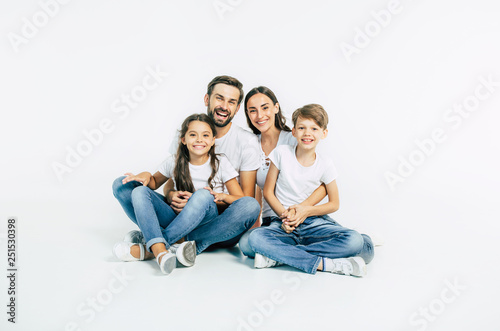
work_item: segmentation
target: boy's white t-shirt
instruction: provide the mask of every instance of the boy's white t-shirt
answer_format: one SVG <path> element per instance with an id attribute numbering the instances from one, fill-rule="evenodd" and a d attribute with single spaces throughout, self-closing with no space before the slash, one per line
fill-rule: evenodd
<path id="1" fill-rule="evenodd" d="M 222 137 L 215 140 L 215 153 L 225 155 L 238 174 L 237 179 L 239 183 L 239 173 L 242 171 L 253 171 L 258 169 L 260 165 L 259 152 L 259 145 L 257 136 L 233 123 L 232 123 L 228 132 Z M 177 132 L 176 137 L 171 144 L 169 153 L 176 155 L 179 141 L 179 133 Z"/>
<path id="2" fill-rule="evenodd" d="M 224 193 L 228 194 L 227 187 L 223 184 L 233 178 L 236 178 L 238 174 L 224 155 L 219 155 L 219 167 L 212 181 L 213 187 L 213 191 L 219 193 Z M 210 157 L 204 165 L 194 165 L 189 162 L 189 170 L 195 191 L 208 186 L 208 179 L 212 173 L 212 169 L 210 163 Z M 161 174 L 173 180 L 176 188 L 174 176 L 174 172 L 176 157 L 176 155 L 170 155 L 160 166 L 158 170 Z"/>
<path id="3" fill-rule="evenodd" d="M 260 167 L 257 171 L 257 185 L 263 190 L 270 164 L 269 156 L 266 156 L 261 146 L 261 135 L 258 135 L 259 148 L 260 152 Z M 297 139 L 293 136 L 291 132 L 281 131 L 279 137 L 276 148 L 281 145 L 297 146 Z M 262 218 L 266 217 L 275 216 L 275 214 L 265 199 L 263 199 L 262 212 Z"/>
<path id="4" fill-rule="evenodd" d="M 295 154 L 296 146 L 282 145 L 276 147 L 269 155 L 270 159 L 280 172 L 279 173 L 275 189 L 275 196 L 285 208 L 302 202 L 308 198 L 322 183 L 328 184 L 337 178 L 338 174 L 332 160 L 324 156 L 316 151 L 316 159 L 313 165 L 308 167 L 302 166 L 298 161 Z"/>

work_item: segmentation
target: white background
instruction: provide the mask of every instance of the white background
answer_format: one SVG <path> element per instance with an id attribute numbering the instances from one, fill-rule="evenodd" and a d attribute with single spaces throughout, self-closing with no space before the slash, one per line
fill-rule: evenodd
<path id="1" fill-rule="evenodd" d="M 258 288 L 275 289 L 285 271 L 255 271 L 244 258 L 228 260 L 227 252 L 201 254 L 197 267 L 162 279 L 152 263 L 149 269 L 115 263 L 109 250 L 132 226 L 111 193 L 112 180 L 125 172 L 154 171 L 166 155 L 174 131 L 187 114 L 206 111 L 202 100 L 208 83 L 215 75 L 228 74 L 241 80 L 245 91 L 262 84 L 274 90 L 287 116 L 306 103 L 320 103 L 330 115 L 329 136 L 320 146 L 333 157 L 340 175 L 341 209 L 333 216 L 344 225 L 361 230 L 383 241 L 364 280 L 324 274 L 306 278 L 307 293 L 289 295 L 290 288 L 282 289 L 289 299 L 254 327 L 258 330 L 307 329 L 312 327 L 381 330 L 471 330 L 497 330 L 500 325 L 498 314 L 499 231 L 500 141 L 499 125 L 500 85 L 457 123 L 446 119 L 449 110 L 474 96 L 482 77 L 500 83 L 500 6 L 494 1 L 401 1 L 385 26 L 374 25 L 376 13 L 387 9 L 389 1 L 146 1 L 73 1 L 60 5 L 44 23 L 40 1 L 4 1 L 0 5 L 0 22 L 1 153 L 0 201 L 2 264 L 6 269 L 6 219 L 11 216 L 18 217 L 19 233 L 18 324 L 7 323 L 3 307 L 0 324 L 14 330 L 62 330 L 73 320 L 84 330 L 97 330 L 145 324 L 138 319 L 148 317 L 151 328 L 182 326 L 189 330 L 237 330 L 237 318 L 255 309 L 251 302 L 269 298 L 268 292 L 259 292 Z M 105 288 L 113 270 L 127 267 L 141 285 L 126 287 L 89 323 L 75 311 L 81 302 Z M 149 68 L 158 68 L 169 75 L 127 114 L 113 112 L 112 104 L 141 84 Z M 419 153 L 415 140 L 429 139 L 435 129 L 442 129 L 447 139 L 437 144 L 392 190 L 386 179 L 387 171 L 397 175 L 401 160 Z M 107 118 L 114 127 L 74 166 L 58 179 L 53 164 L 65 164 L 68 152 L 86 140 L 84 132 L 94 130 Z M 240 277 L 239 290 L 219 290 L 220 283 L 212 283 L 213 297 L 205 298 L 207 287 L 194 287 L 184 277 L 192 277 L 195 283 L 219 263 L 226 268 L 220 279 Z M 354 45 L 360 29 L 379 27 L 357 52 L 346 57 L 340 46 Z M 434 302 L 435 316 L 423 327 L 410 324 L 411 316 Z M 457 281 L 463 288 L 451 303 L 436 303 L 449 282 Z M 23 37 L 26 21 L 34 22 L 36 16 L 42 22 L 30 38 Z M 162 286 L 172 286 L 183 299 L 178 307 L 165 291 Z M 6 280 L 1 277 L 0 304 L 8 301 Z M 246 128 L 242 110 L 234 121 Z M 163 316 L 168 307 L 180 310 L 174 315 Z M 218 14 L 216 4 L 226 4 L 228 10 Z M 25 41 L 14 46 L 13 35 Z M 118 317 L 126 310 L 130 319 Z"/>

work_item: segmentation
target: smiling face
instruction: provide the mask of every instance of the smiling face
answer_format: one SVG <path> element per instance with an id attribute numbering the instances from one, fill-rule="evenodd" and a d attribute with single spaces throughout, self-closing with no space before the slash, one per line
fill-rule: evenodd
<path id="1" fill-rule="evenodd" d="M 315 148 L 321 139 L 326 138 L 327 134 L 327 129 L 322 129 L 315 121 L 311 119 L 305 118 L 298 116 L 295 126 L 292 130 L 292 134 L 297 139 L 299 147 L 305 150 L 310 150 Z"/>
<path id="2" fill-rule="evenodd" d="M 213 146 L 215 142 L 215 138 L 210 127 L 207 123 L 200 121 L 193 121 L 189 123 L 187 131 L 185 135 L 181 139 L 182 144 L 186 145 L 191 156 L 199 156 L 208 155 L 209 150 Z"/>
<path id="3" fill-rule="evenodd" d="M 265 132 L 271 128 L 275 127 L 275 116 L 279 111 L 279 103 L 273 104 L 272 100 L 266 95 L 261 93 L 257 93 L 250 98 L 247 102 L 246 107 L 248 116 L 251 122 L 261 133 Z"/>
<path id="4" fill-rule="evenodd" d="M 214 86 L 213 90 L 210 96 L 206 93 L 205 98 L 205 104 L 207 107 L 207 113 L 214 122 L 217 127 L 224 127 L 228 125 L 236 114 L 240 106 L 238 102 L 240 95 L 240 91 L 236 87 L 220 83 Z"/>

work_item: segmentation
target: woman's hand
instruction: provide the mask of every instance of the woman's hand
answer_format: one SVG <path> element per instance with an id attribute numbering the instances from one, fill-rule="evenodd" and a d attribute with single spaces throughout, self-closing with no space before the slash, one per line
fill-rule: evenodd
<path id="1" fill-rule="evenodd" d="M 122 180 L 122 183 L 125 184 L 132 181 L 136 181 L 141 183 L 145 186 L 147 186 L 149 183 L 152 175 L 148 172 L 142 172 L 141 174 L 135 175 L 131 173 L 125 173 L 125 174 L 127 177 Z"/>

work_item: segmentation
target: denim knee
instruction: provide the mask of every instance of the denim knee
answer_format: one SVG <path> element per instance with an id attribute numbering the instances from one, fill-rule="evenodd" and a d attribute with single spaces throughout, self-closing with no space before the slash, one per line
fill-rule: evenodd
<path id="1" fill-rule="evenodd" d="M 196 191 L 192 194 L 192 195 L 188 200 L 189 205 L 191 205 L 196 204 L 199 208 L 201 204 L 202 205 L 213 202 L 214 198 L 214 197 L 208 190 L 204 189 L 200 189 Z"/>
<path id="2" fill-rule="evenodd" d="M 114 181 L 112 185 L 113 193 L 114 196 L 117 197 L 118 197 L 119 194 L 124 185 L 122 182 L 123 179 L 127 177 L 125 176 L 121 176 L 114 180 Z"/>
<path id="3" fill-rule="evenodd" d="M 243 235 L 240 239 L 238 244 L 240 249 L 245 256 L 252 257 L 252 259 L 255 255 L 255 254 L 249 243 L 249 238 L 250 234 L 256 229 L 251 229 L 243 234 Z"/>
<path id="4" fill-rule="evenodd" d="M 362 252 L 364 244 L 364 240 L 361 234 L 360 235 L 357 231 L 351 230 L 349 233 L 348 237 L 349 237 L 348 245 L 346 253 L 346 256 L 355 256 Z"/>
<path id="5" fill-rule="evenodd" d="M 136 203 L 140 201 L 145 198 L 149 198 L 150 197 L 152 192 L 153 192 L 149 187 L 141 185 L 134 188 L 131 195 L 132 201 Z"/>
<path id="6" fill-rule="evenodd" d="M 260 205 L 255 198 L 247 196 L 241 198 L 236 201 L 238 203 L 238 207 L 242 212 L 243 215 L 248 215 L 248 218 L 251 222 L 247 228 L 248 229 L 253 225 L 259 216 L 260 212 Z"/>

